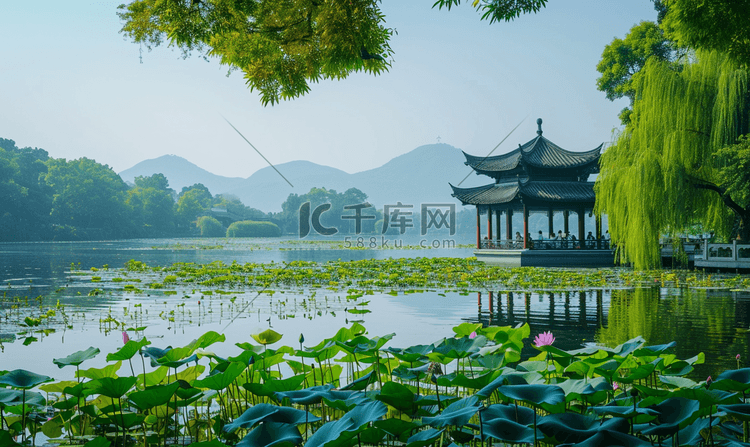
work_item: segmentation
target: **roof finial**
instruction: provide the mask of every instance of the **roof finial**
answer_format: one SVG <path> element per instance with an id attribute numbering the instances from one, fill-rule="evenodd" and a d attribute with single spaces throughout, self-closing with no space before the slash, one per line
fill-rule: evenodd
<path id="1" fill-rule="evenodd" d="M 541 118 L 538 118 L 537 120 L 538 128 L 537 133 L 540 137 L 541 136 L 543 132 L 542 129 L 542 122 L 543 122 Z"/>

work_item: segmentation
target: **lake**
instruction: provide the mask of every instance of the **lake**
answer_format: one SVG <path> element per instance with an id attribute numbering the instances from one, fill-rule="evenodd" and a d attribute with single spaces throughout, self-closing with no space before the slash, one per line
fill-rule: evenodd
<path id="1" fill-rule="evenodd" d="M 473 248 L 407 249 L 346 249 L 345 241 L 304 243 L 294 240 L 159 239 L 118 241 L 0 244 L 0 282 L 3 295 L 0 307 L 0 341 L 15 333 L 16 340 L 1 342 L 0 369 L 23 368 L 59 379 L 72 378 L 73 371 L 59 370 L 51 361 L 94 345 L 103 352 L 82 367 L 102 367 L 105 363 L 105 353 L 116 351 L 122 344 L 121 327 L 148 327 L 142 332 L 156 347 L 181 346 L 210 329 L 225 334 L 228 342 L 211 347 L 220 355 L 236 355 L 235 342 L 250 341 L 250 335 L 270 327 L 285 335 L 280 343 L 297 347 L 300 333 L 309 347 L 355 321 L 364 325 L 372 336 L 396 333 L 388 346 L 403 347 L 416 344 L 428 344 L 452 335 L 451 328 L 463 322 L 480 322 L 486 325 L 513 325 L 529 322 L 532 337 L 543 331 L 552 331 L 556 338 L 555 346 L 571 350 L 588 341 L 614 346 L 641 334 L 651 345 L 677 341 L 674 353 L 682 360 L 704 351 L 707 363 L 697 367 L 693 377 L 702 378 L 737 366 L 735 356 L 749 359 L 750 294 L 746 292 L 661 286 L 657 284 L 636 288 L 595 288 L 561 291 L 534 291 L 474 290 L 469 293 L 438 289 L 364 295 L 367 304 L 354 312 L 346 291 L 297 287 L 272 287 L 274 294 L 260 293 L 254 289 L 218 290 L 205 287 L 184 287 L 170 293 L 139 285 L 143 293 L 129 291 L 110 281 L 92 282 L 93 276 L 122 276 L 121 268 L 132 258 L 153 266 L 168 266 L 178 262 L 268 263 L 430 257 L 471 257 Z M 37 318 L 52 307 L 57 313 L 25 335 L 17 324 L 27 316 Z M 534 355 L 536 351 L 528 346 L 523 355 Z M 91 271 L 107 265 L 111 270 Z"/>

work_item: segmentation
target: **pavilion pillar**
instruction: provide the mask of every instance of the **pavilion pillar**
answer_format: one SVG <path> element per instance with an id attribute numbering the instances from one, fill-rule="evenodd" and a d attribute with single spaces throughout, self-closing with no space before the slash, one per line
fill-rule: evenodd
<path id="1" fill-rule="evenodd" d="M 513 239 L 512 234 L 512 220 L 513 210 L 509 208 L 506 211 L 506 239 L 507 241 L 511 241 Z"/>
<path id="2" fill-rule="evenodd" d="M 580 247 L 583 248 L 585 239 L 585 209 L 581 207 L 578 211 L 578 230 L 579 236 L 578 236 Z"/>
<path id="3" fill-rule="evenodd" d="M 595 226 L 596 224 L 595 232 L 595 236 L 597 240 L 601 239 L 601 217 L 597 215 L 595 218 Z"/>
<path id="4" fill-rule="evenodd" d="M 479 206 L 477 206 L 476 225 L 476 241 L 477 249 L 481 249 L 481 242 L 480 221 L 480 213 Z"/>
<path id="5" fill-rule="evenodd" d="M 523 238 L 523 248 L 526 249 L 528 248 L 528 219 L 529 215 L 527 206 L 524 203 L 523 210 L 523 219 L 524 223 L 523 230 L 524 231 Z"/>
<path id="6" fill-rule="evenodd" d="M 569 211 L 564 209 L 563 214 L 564 224 L 564 228 L 563 230 L 564 236 L 567 236 L 569 232 Z"/>
<path id="7" fill-rule="evenodd" d="M 547 237 L 548 237 L 554 233 L 553 220 L 554 210 L 551 208 L 549 208 L 548 213 L 548 232 L 546 236 Z"/>
<path id="8" fill-rule="evenodd" d="M 501 212 L 502 211 L 498 210 L 495 213 L 495 225 L 497 237 L 497 239 L 501 239 L 502 235 L 501 230 Z"/>
<path id="9" fill-rule="evenodd" d="M 488 207 L 487 220 L 487 225 L 488 241 L 492 241 L 493 237 L 492 218 L 492 209 Z"/>

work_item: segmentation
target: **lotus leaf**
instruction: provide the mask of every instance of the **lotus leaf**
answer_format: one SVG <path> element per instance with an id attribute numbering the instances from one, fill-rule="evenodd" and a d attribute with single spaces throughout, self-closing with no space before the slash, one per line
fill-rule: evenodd
<path id="1" fill-rule="evenodd" d="M 119 412 L 111 415 L 109 418 L 116 426 L 126 429 L 131 429 L 142 424 L 145 418 L 142 414 L 130 412 Z"/>
<path id="2" fill-rule="evenodd" d="M 750 421 L 750 404 L 743 404 L 725 405 L 719 405 L 718 408 L 719 411 L 723 411 L 735 418 L 742 421 Z"/>
<path id="3" fill-rule="evenodd" d="M 561 444 L 561 446 L 592 447 L 608 446 L 609 447 L 652 447 L 651 443 L 625 433 L 604 429 L 602 430 L 598 430 L 594 435 L 583 441 L 573 444 Z"/>
<path id="4" fill-rule="evenodd" d="M 466 323 L 466 322 L 452 328 L 453 332 L 455 333 L 458 338 L 466 336 L 469 336 L 472 332 L 476 332 L 482 329 L 482 323 Z"/>
<path id="5" fill-rule="evenodd" d="M 544 381 L 543 376 L 537 372 L 523 372 L 521 373 L 504 373 L 476 393 L 481 398 L 487 398 L 499 387 L 507 384 L 514 385 L 522 385 L 543 383 Z"/>
<path id="6" fill-rule="evenodd" d="M 608 419 L 603 421 L 596 420 L 587 416 L 574 413 L 559 413 L 548 415 L 542 418 L 538 425 L 539 430 L 549 439 L 553 439 L 558 443 L 564 444 L 567 443 L 578 444 L 593 436 L 600 430 L 608 430 L 623 433 L 629 431 L 630 425 L 625 419 L 617 418 Z"/>
<path id="7" fill-rule="evenodd" d="M 407 414 L 413 414 L 417 411 L 418 407 L 415 402 L 417 396 L 406 386 L 396 382 L 385 382 L 382 387 L 379 394 L 374 397 L 378 400 L 385 403 Z"/>
<path id="8" fill-rule="evenodd" d="M 116 378 L 104 377 L 106 378 L 97 379 L 88 383 L 88 387 L 93 393 L 102 395 L 114 399 L 118 399 L 122 397 L 136 384 L 136 377 L 122 377 Z"/>
<path id="9" fill-rule="evenodd" d="M 141 348 L 150 344 L 151 342 L 144 337 L 137 341 L 130 340 L 122 347 L 116 352 L 107 354 L 106 359 L 108 362 L 115 361 L 122 361 L 130 359 L 139 352 Z"/>
<path id="10" fill-rule="evenodd" d="M 459 373 L 452 373 L 438 377 L 438 385 L 442 386 L 461 387 L 476 390 L 482 389 L 488 385 L 502 374 L 502 372 L 495 370 L 469 379 L 466 375 Z"/>
<path id="11" fill-rule="evenodd" d="M 390 347 L 384 350 L 393 355 L 401 361 L 411 363 L 418 361 L 424 357 L 434 349 L 434 344 L 428 345 L 417 345 L 402 349 Z"/>
<path id="12" fill-rule="evenodd" d="M 387 434 L 386 432 L 374 426 L 366 428 L 362 431 L 357 434 L 358 438 L 358 443 L 365 445 L 372 445 L 376 446 L 380 444 L 380 443 Z"/>
<path id="13" fill-rule="evenodd" d="M 458 338 L 448 338 L 434 348 L 433 352 L 427 355 L 428 358 L 441 363 L 449 363 L 444 361 L 442 357 L 453 360 L 465 358 L 476 352 L 487 343 L 487 338 L 483 336 L 478 336 L 472 340 L 468 337 Z M 435 354 L 440 354 L 439 356 Z"/>
<path id="14" fill-rule="evenodd" d="M 376 382 L 377 376 L 374 372 L 370 372 L 365 375 L 354 381 L 340 388 L 342 390 L 348 390 L 359 391 L 363 390 L 372 384 Z"/>
<path id="15" fill-rule="evenodd" d="M 442 411 L 438 416 L 432 417 L 423 417 L 422 422 L 436 428 L 440 428 L 448 426 L 461 427 L 467 424 L 469 421 L 479 410 L 478 400 L 475 395 L 470 397 L 464 398 L 451 404 Z"/>
<path id="16" fill-rule="evenodd" d="M 102 368 L 88 368 L 90 369 L 76 371 L 76 377 L 83 378 L 88 378 L 93 380 L 107 377 L 112 378 L 118 377 L 117 372 L 121 367 L 122 363 L 123 362 L 119 361 L 113 364 L 108 365 Z"/>
<path id="17" fill-rule="evenodd" d="M 112 444 L 111 443 L 106 437 L 100 436 L 99 436 L 86 443 L 83 447 L 108 447 Z"/>
<path id="18" fill-rule="evenodd" d="M 540 406 L 544 404 L 552 406 L 560 404 L 565 401 L 565 396 L 564 392 L 559 386 L 553 385 L 514 385 L 512 386 L 502 386 L 497 388 L 497 392 L 509 399 L 513 400 L 522 401 L 532 405 Z"/>
<path id="19" fill-rule="evenodd" d="M 533 444 L 535 441 L 535 434 L 533 429 L 525 425 L 520 424 L 511 420 L 500 418 L 495 418 L 483 424 L 483 432 L 485 436 L 488 436 L 506 443 L 517 444 Z"/>
<path id="20" fill-rule="evenodd" d="M 395 418 L 388 418 L 388 419 L 376 421 L 372 424 L 376 427 L 384 431 L 395 438 L 400 438 L 405 433 L 420 427 L 419 424 Z"/>
<path id="21" fill-rule="evenodd" d="M 275 393 L 276 399 L 280 401 L 287 397 L 292 404 L 307 405 L 317 404 L 321 402 L 323 398 L 327 396 L 329 391 L 333 389 L 333 385 L 327 384 L 329 385 L 316 386 L 310 387 L 305 389 L 285 392 L 279 392 Z"/>
<path id="22" fill-rule="evenodd" d="M 609 405 L 597 407 L 593 407 L 592 409 L 597 415 L 618 417 L 627 419 L 642 416 L 646 419 L 650 420 L 656 417 L 660 413 L 652 408 L 645 408 L 638 406 L 634 408 L 632 404 L 628 405 Z"/>
<path id="23" fill-rule="evenodd" d="M 340 410 L 344 412 L 348 412 L 356 406 L 361 404 L 369 400 L 363 393 L 356 391 L 330 390 L 327 395 L 323 397 L 323 401 L 330 407 Z"/>
<path id="24" fill-rule="evenodd" d="M 210 441 L 196 442 L 190 444 L 190 447 L 227 447 L 227 445 L 215 439 L 214 439 Z"/>
<path id="25" fill-rule="evenodd" d="M 283 336 L 277 332 L 270 329 L 268 329 L 260 333 L 251 335 L 254 340 L 260 344 L 265 346 L 271 344 L 278 342 Z"/>
<path id="26" fill-rule="evenodd" d="M 151 367 L 158 367 L 159 365 L 157 361 L 169 352 L 172 348 L 170 345 L 168 348 L 162 349 L 154 347 L 148 347 L 143 349 L 143 355 L 146 357 L 151 359 Z"/>
<path id="27" fill-rule="evenodd" d="M 406 447 L 424 447 L 429 445 L 436 441 L 442 434 L 445 429 L 438 430 L 433 428 L 431 428 L 419 432 L 407 439 Z"/>
<path id="28" fill-rule="evenodd" d="M 1 445 L 5 447 L 21 447 L 21 444 L 16 443 L 10 433 L 6 430 L 0 429 L 0 445 Z"/>
<path id="29" fill-rule="evenodd" d="M 671 349 L 675 346 L 677 342 L 673 341 L 667 344 L 648 346 L 644 346 L 637 349 L 632 353 L 637 357 L 652 356 L 658 356 L 664 352 Z"/>
<path id="30" fill-rule="evenodd" d="M 645 339 L 639 336 L 627 341 L 613 349 L 612 352 L 621 357 L 625 357 L 634 352 L 645 344 Z"/>
<path id="31" fill-rule="evenodd" d="M 146 390 L 133 392 L 128 395 L 128 399 L 137 407 L 142 410 L 145 410 L 168 403 L 180 386 L 180 382 L 174 382 L 167 385 L 161 385 L 148 388 Z"/>
<path id="32" fill-rule="evenodd" d="M 721 373 L 712 384 L 712 388 L 729 391 L 744 392 L 750 390 L 750 368 L 741 368 L 743 369 L 729 370 Z"/>
<path id="33" fill-rule="evenodd" d="M 0 384 L 4 384 L 19 389 L 29 389 L 44 383 L 53 381 L 54 379 L 50 377 L 38 374 L 22 369 L 17 369 L 0 376 Z"/>
<path id="34" fill-rule="evenodd" d="M 197 388 L 205 388 L 215 390 L 222 390 L 229 386 L 247 367 L 241 363 L 230 363 L 224 372 L 219 373 L 194 381 L 193 386 Z"/>
<path id="35" fill-rule="evenodd" d="M 590 404 L 597 404 L 607 399 L 608 395 L 612 388 L 608 381 L 603 377 L 598 377 L 589 380 L 581 379 L 570 379 L 557 384 L 565 393 L 566 402 L 571 402 L 575 400 L 585 401 Z"/>
<path id="36" fill-rule="evenodd" d="M 300 374 L 284 379 L 274 379 L 265 381 L 263 384 L 257 383 L 246 383 L 242 384 L 243 387 L 255 395 L 267 397 L 273 397 L 276 392 L 283 392 L 297 390 L 304 381 L 307 376 L 304 374 Z"/>
<path id="37" fill-rule="evenodd" d="M 303 410 L 299 410 L 291 407 L 281 407 L 263 403 L 252 406 L 233 421 L 225 425 L 223 429 L 225 431 L 231 433 L 240 428 L 246 429 L 250 429 L 259 423 L 269 422 L 296 425 L 307 423 L 317 422 L 321 418 Z"/>
<path id="38" fill-rule="evenodd" d="M 67 366 L 78 366 L 86 360 L 90 359 L 94 357 L 100 353 L 100 350 L 98 348 L 90 347 L 88 349 L 76 352 L 64 358 L 58 359 L 53 359 L 53 363 L 56 364 L 60 368 Z"/>
<path id="39" fill-rule="evenodd" d="M 703 385 L 686 378 L 682 377 L 664 376 L 659 376 L 659 381 L 669 389 L 684 388 L 695 388 Z"/>
<path id="40" fill-rule="evenodd" d="M 700 404 L 697 400 L 693 400 L 683 397 L 676 397 L 665 400 L 659 404 L 648 407 L 658 412 L 657 419 L 658 425 L 651 427 L 637 427 L 637 430 L 642 432 L 644 435 L 669 436 L 688 425 L 695 419 L 696 415 L 700 408 Z"/>
<path id="41" fill-rule="evenodd" d="M 365 429 L 368 424 L 379 419 L 387 413 L 387 408 L 383 403 L 375 401 L 370 401 L 359 406 L 345 414 L 342 418 L 327 423 L 320 427 L 307 441 L 305 447 L 320 447 L 327 446 L 331 447 L 348 445 L 348 441 Z"/>
<path id="42" fill-rule="evenodd" d="M 301 444 L 303 440 L 298 429 L 294 425 L 274 422 L 266 422 L 257 427 L 245 436 L 237 445 L 237 447 L 271 447 L 275 446 L 282 447 L 289 447 Z"/>

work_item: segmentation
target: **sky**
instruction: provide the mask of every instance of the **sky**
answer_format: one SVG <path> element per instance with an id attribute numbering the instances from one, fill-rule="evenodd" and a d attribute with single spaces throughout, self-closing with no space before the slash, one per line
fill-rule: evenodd
<path id="1" fill-rule="evenodd" d="M 264 108 L 257 93 L 249 91 L 240 72 L 230 73 L 215 60 L 206 61 L 196 56 L 184 60 L 179 50 L 162 45 L 148 52 L 118 33 L 122 25 L 115 12 L 122 1 L 0 1 L 0 138 L 14 139 L 18 147 L 41 147 L 57 158 L 92 158 L 120 172 L 142 161 L 168 154 L 178 155 L 217 175 L 246 178 L 267 164 L 224 120 L 225 116 L 273 164 L 303 159 L 352 173 L 375 168 L 422 145 L 443 142 L 476 155 L 486 155 L 520 122 L 520 127 L 494 152 L 501 155 L 536 136 L 536 118 L 543 118 L 544 136 L 567 150 L 585 151 L 611 140 L 626 100 L 611 102 L 596 87 L 596 67 L 604 47 L 616 37 L 623 38 L 634 24 L 657 17 L 650 0 L 552 0 L 537 14 L 524 15 L 514 21 L 489 24 L 466 2 L 450 11 L 432 9 L 433 0 L 383 0 L 381 6 L 387 26 L 397 31 L 390 44 L 395 53 L 390 71 L 378 76 L 356 73 L 346 79 L 312 84 L 309 95 Z"/>

